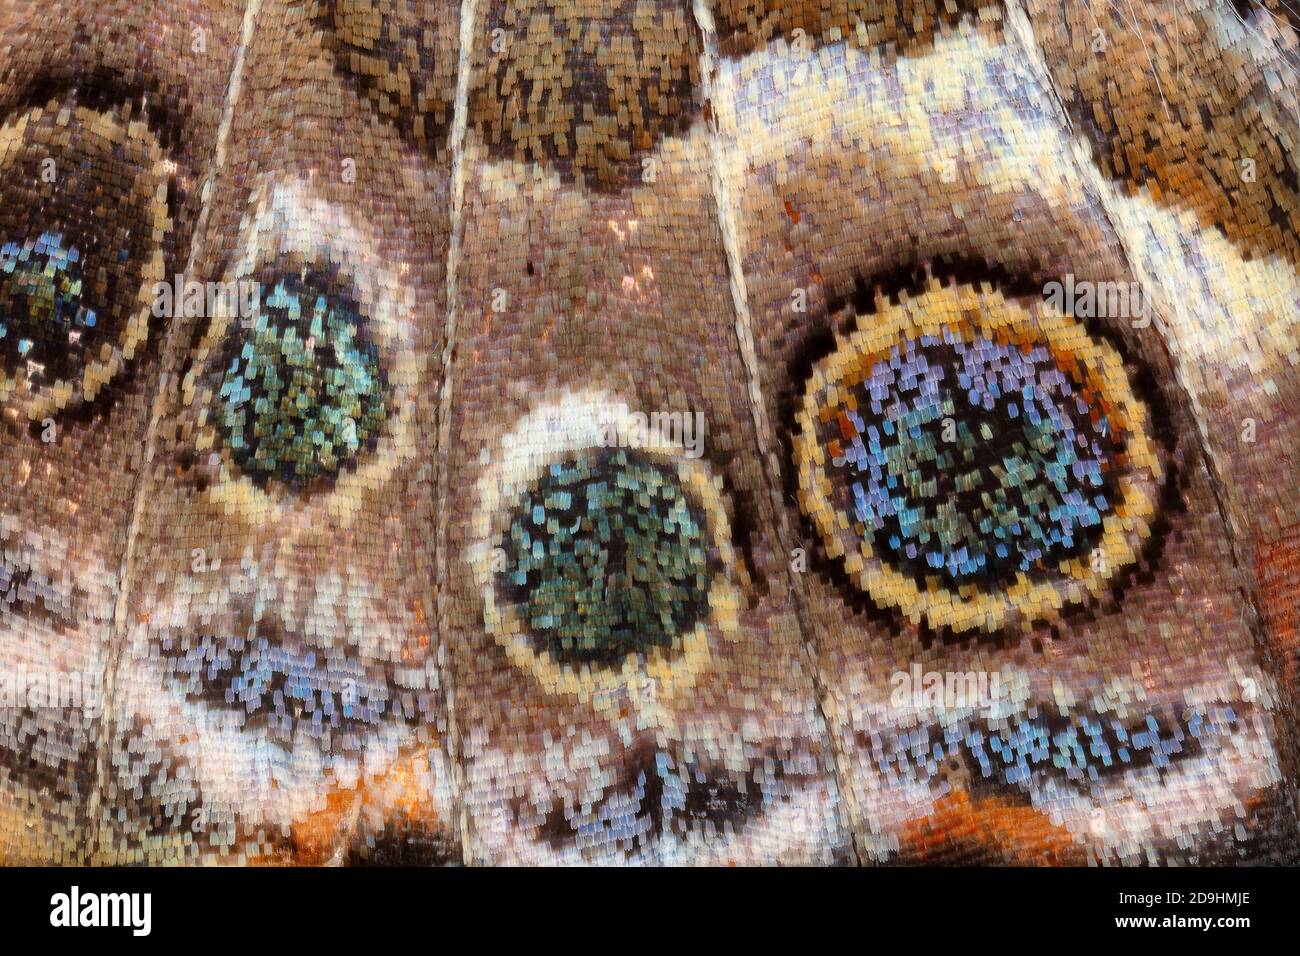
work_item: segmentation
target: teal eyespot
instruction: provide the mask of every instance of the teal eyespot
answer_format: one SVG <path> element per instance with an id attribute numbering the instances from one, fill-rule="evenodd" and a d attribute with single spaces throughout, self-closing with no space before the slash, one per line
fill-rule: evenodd
<path id="1" fill-rule="evenodd" d="M 97 312 L 85 299 L 81 251 L 57 232 L 47 231 L 34 238 L 6 241 L 0 248 L 0 358 L 11 375 L 22 364 L 34 370 L 38 382 L 67 378 L 82 369 L 89 350 L 96 340 Z"/>
<path id="2" fill-rule="evenodd" d="M 499 593 L 516 606 L 518 616 L 538 651 L 545 651 L 560 664 L 613 665 L 631 655 L 669 649 L 709 611 L 709 590 L 718 568 L 703 510 L 689 497 L 673 467 L 626 449 L 601 449 L 555 463 L 520 497 L 501 545 L 507 555 L 506 568 L 495 575 Z"/>
<path id="3" fill-rule="evenodd" d="M 364 452 L 374 447 L 387 416 L 386 397 L 387 383 L 378 348 L 368 336 L 365 318 L 355 301 L 327 274 L 309 271 L 301 275 L 282 275 L 266 283 L 258 314 L 248 322 L 249 328 L 234 328 L 223 352 L 215 421 L 220 438 L 240 472 L 261 487 L 275 479 L 297 490 L 319 479 L 332 479 Z"/>

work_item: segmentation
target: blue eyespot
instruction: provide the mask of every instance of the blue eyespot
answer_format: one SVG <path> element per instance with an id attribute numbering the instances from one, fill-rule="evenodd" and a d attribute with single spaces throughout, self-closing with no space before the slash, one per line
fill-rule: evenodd
<path id="1" fill-rule="evenodd" d="M 956 630 L 1001 628 L 1009 616 L 1018 621 L 1051 619 L 1068 606 L 1101 599 L 1115 571 L 1137 560 L 1157 513 L 1163 470 L 1147 407 L 1129 383 L 1128 364 L 1113 344 L 1048 304 L 1005 298 L 997 290 L 932 282 L 927 290 L 858 319 L 859 327 L 813 368 L 797 413 L 793 448 L 800 506 L 854 585 L 881 605 L 899 608 L 913 621 Z"/>
<path id="2" fill-rule="evenodd" d="M 853 407 L 844 408 L 822 429 L 831 457 L 829 476 L 844 487 L 855 526 L 896 566 L 913 574 L 939 575 L 950 587 L 974 580 L 1000 580 L 1041 570 L 1093 546 L 1113 497 L 1107 479 L 1115 452 L 1114 441 L 1082 390 L 1059 366 L 1045 344 L 1023 347 L 978 336 L 969 341 L 946 329 L 942 335 L 925 335 L 899 344 L 848 391 Z"/>

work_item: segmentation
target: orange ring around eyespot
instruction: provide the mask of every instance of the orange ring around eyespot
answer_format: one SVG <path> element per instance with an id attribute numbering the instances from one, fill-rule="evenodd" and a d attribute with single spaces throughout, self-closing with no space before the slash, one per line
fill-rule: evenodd
<path id="1" fill-rule="evenodd" d="M 1065 607 L 1102 594 L 1115 571 L 1136 561 L 1142 540 L 1149 536 L 1163 474 L 1155 444 L 1148 434 L 1149 409 L 1132 391 L 1121 357 L 1109 343 L 1091 338 L 1082 324 L 1044 302 L 1027 306 L 993 291 L 933 284 L 921 295 L 884 306 L 878 314 L 858 319 L 858 328 L 811 372 L 796 417 L 793 454 L 800 507 L 814 524 L 831 558 L 841 558 L 846 572 L 878 605 L 899 608 L 914 623 L 963 631 L 977 628 L 996 629 L 1013 619 L 1052 619 Z M 1060 364 L 1083 368 L 1082 383 L 1115 429 L 1123 428 L 1125 451 L 1116 485 L 1120 498 L 1103 520 L 1103 534 L 1087 561 L 1075 557 L 1059 563 L 1055 577 L 1036 581 L 1019 572 L 1009 586 L 996 590 L 969 583 L 953 589 L 928 576 L 923 587 L 876 554 L 868 537 L 858 535 L 831 501 L 832 483 L 827 470 L 827 450 L 817 438 L 816 422 L 826 422 L 852 385 L 903 341 L 948 330 L 970 341 L 980 335 L 995 341 L 1045 344 Z"/>

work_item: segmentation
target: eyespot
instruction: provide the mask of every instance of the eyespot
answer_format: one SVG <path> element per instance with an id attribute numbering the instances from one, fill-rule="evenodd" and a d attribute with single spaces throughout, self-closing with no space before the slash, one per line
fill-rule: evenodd
<path id="1" fill-rule="evenodd" d="M 54 103 L 31 110 L 0 130 L 0 174 L 4 182 L 0 204 L 0 400 L 18 404 L 32 420 L 92 400 L 123 371 L 148 338 L 149 290 L 164 271 L 162 244 L 169 225 L 166 208 L 167 174 L 160 146 L 144 125 L 117 115 Z"/>
<path id="2" fill-rule="evenodd" d="M 679 693 L 691 685 L 709 657 L 709 633 L 734 631 L 739 600 L 731 578 L 734 559 L 728 520 L 716 484 L 705 465 L 666 445 L 643 448 L 612 447 L 604 440 L 628 414 L 627 407 L 600 394 L 566 395 L 561 401 L 528 414 L 503 441 L 504 457 L 481 477 L 470 562 L 483 589 L 485 623 L 515 666 L 533 675 L 548 692 L 569 694 L 600 707 L 612 706 L 616 692 L 625 692 L 635 707 Z"/>
<path id="3" fill-rule="evenodd" d="M 679 637 L 707 614 L 709 588 L 716 569 L 701 508 L 690 500 L 674 469 L 633 452 L 607 449 L 553 463 L 519 501 L 502 542 L 508 566 L 496 575 L 499 593 L 516 604 L 521 621 L 537 647 L 562 664 L 586 662 L 606 666 L 654 649 L 670 652 Z"/>
<path id="4" fill-rule="evenodd" d="M 1133 393 L 1120 356 L 1109 343 L 1091 338 L 1081 324 L 1042 303 L 1028 307 L 994 292 L 934 287 L 858 323 L 860 328 L 812 371 L 799 412 L 795 451 L 801 506 L 817 528 L 828 550 L 878 603 L 903 609 L 911 619 L 957 630 L 1000 627 L 1013 613 L 1036 620 L 1100 592 L 1115 571 L 1133 561 L 1151 523 L 1162 471 L 1147 429 L 1148 409 Z"/>
<path id="5" fill-rule="evenodd" d="M 258 314 L 227 339 L 219 363 L 222 375 L 217 393 L 216 428 L 226 449 L 239 471 L 259 486 L 276 479 L 295 489 L 322 478 L 332 479 L 365 449 L 372 450 L 386 418 L 386 376 L 360 307 L 329 273 L 305 269 L 301 274 L 281 273 L 266 280 Z"/>
<path id="6" fill-rule="evenodd" d="M 181 381 L 176 454 L 178 473 L 229 519 L 270 529 L 286 521 L 350 523 L 366 511 L 368 501 L 422 446 L 414 432 L 418 391 L 431 357 L 423 348 L 414 289 L 377 253 L 376 239 L 343 208 L 316 195 L 308 181 L 270 178 L 253 187 L 234 258 L 205 280 L 189 279 L 181 293 L 187 316 L 208 318 Z"/>

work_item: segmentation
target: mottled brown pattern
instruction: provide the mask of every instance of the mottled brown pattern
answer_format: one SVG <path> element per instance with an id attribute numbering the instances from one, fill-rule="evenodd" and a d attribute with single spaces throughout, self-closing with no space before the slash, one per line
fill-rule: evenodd
<path id="1" fill-rule="evenodd" d="M 1300 181 L 1297 177 L 1296 73 L 1300 41 L 1289 23 L 1273 15 L 1284 10 L 1275 0 L 1255 4 L 1204 0 L 1175 4 L 1118 4 L 1095 0 L 1064 6 L 1055 0 L 1029 0 L 1027 7 L 1059 94 L 1076 126 L 1096 147 L 1096 159 L 1104 173 L 1135 191 L 1145 188 L 1159 201 L 1190 209 L 1205 227 L 1218 229 L 1249 256 L 1280 254 L 1300 265 Z M 1276 44 L 1270 68 L 1262 71 L 1261 50 Z"/>
<path id="2" fill-rule="evenodd" d="M 480 9 L 482 44 L 475 47 L 470 104 L 470 124 L 495 157 L 545 164 L 568 182 L 577 178 L 592 191 L 615 190 L 643 177 L 643 161 L 663 137 L 678 135 L 688 129 L 702 103 L 698 87 L 700 43 L 690 4 L 684 0 L 527 0 L 523 3 L 489 0 Z"/>
<path id="3" fill-rule="evenodd" d="M 800 33 L 807 39 L 808 46 L 825 43 L 845 42 L 865 48 L 886 48 L 904 56 L 930 47 L 937 32 L 972 17 L 995 24 L 1002 17 L 1000 0 L 847 0 L 841 3 L 826 3 L 821 0 L 717 0 L 714 6 L 720 50 L 724 55 L 739 56 L 781 39 L 792 44 Z"/>
<path id="4" fill-rule="evenodd" d="M 319 29 L 322 42 L 334 57 L 335 66 L 342 75 L 349 77 L 377 115 L 396 125 L 418 148 L 432 152 L 445 142 L 455 94 L 458 44 L 454 30 L 457 7 L 434 0 L 313 0 L 313 22 Z"/>

